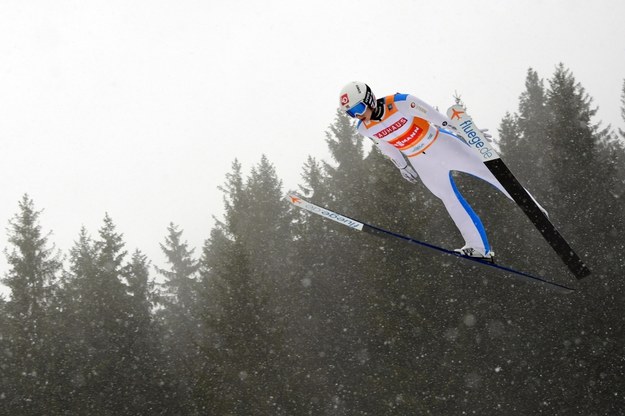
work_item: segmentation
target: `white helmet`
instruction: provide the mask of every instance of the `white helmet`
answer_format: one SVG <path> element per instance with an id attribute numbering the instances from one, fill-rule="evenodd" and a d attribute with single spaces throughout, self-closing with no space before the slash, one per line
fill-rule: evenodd
<path id="1" fill-rule="evenodd" d="M 360 82 L 350 82 L 342 88 L 340 95 L 340 106 L 346 113 L 352 117 L 363 114 L 366 110 L 367 107 L 374 109 L 376 108 L 376 99 L 370 88 L 367 84 Z"/>

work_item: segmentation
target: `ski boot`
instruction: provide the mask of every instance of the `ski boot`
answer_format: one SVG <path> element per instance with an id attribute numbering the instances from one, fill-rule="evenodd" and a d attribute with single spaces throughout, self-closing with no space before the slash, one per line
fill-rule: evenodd
<path id="1" fill-rule="evenodd" d="M 494 252 L 490 251 L 485 254 L 483 254 L 478 250 L 474 248 L 465 246 L 459 249 L 455 249 L 454 251 L 459 254 L 463 256 L 475 258 L 484 260 L 489 262 L 494 263 Z"/>

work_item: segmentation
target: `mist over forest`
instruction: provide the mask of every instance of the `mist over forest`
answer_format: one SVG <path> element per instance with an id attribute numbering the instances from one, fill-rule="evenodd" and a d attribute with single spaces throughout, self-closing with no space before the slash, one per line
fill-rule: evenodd
<path id="1" fill-rule="evenodd" d="M 247 176 L 236 159 L 219 190 L 224 201 L 224 216 L 208 231 L 203 247 L 189 247 L 182 228 L 171 222 L 160 243 L 166 263 L 156 264 L 139 250 L 127 252 L 123 232 L 105 212 L 100 230 L 81 230 L 69 252 L 59 252 L 41 217 L 42 208 L 25 192 L 7 226 L 6 268 L 1 277 L 10 294 L 0 301 L 0 415 L 481 415 L 625 415 L 625 83 L 613 87 L 621 91 L 621 120 L 596 120 L 596 104 L 562 63 L 546 78 L 529 68 L 518 105 L 501 120 L 496 136 L 503 160 L 522 183 L 549 212 L 550 218 L 592 270 L 591 276 L 577 282 L 518 207 L 483 181 L 459 173 L 455 178 L 461 191 L 482 219 L 500 264 L 545 276 L 577 290 L 566 296 L 506 274 L 409 244 L 360 233 L 292 207 L 271 160 L 263 155 Z M 394 166 L 355 132 L 353 120 L 338 111 L 324 134 L 332 160 L 309 159 L 302 168 L 299 192 L 310 201 L 372 224 L 451 249 L 460 247 L 461 238 L 442 205 L 422 184 L 405 182 Z"/>

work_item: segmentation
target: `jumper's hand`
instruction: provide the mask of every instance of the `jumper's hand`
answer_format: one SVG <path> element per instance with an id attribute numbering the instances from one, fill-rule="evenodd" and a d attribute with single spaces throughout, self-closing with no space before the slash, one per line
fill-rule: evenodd
<path id="1" fill-rule="evenodd" d="M 406 165 L 405 167 L 400 169 L 400 172 L 403 178 L 412 183 L 417 183 L 418 178 L 418 174 L 416 172 L 410 165 Z"/>
<path id="2" fill-rule="evenodd" d="M 490 142 L 492 142 L 492 136 L 489 132 L 488 134 L 489 129 L 480 129 L 480 131 L 483 135 L 486 140 Z"/>

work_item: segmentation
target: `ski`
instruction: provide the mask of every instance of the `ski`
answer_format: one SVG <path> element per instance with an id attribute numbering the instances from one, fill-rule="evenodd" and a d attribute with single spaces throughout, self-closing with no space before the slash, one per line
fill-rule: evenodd
<path id="1" fill-rule="evenodd" d="M 483 133 L 475 126 L 472 119 L 461 105 L 454 105 L 447 110 L 447 114 L 458 134 L 479 154 L 487 168 L 499 181 L 557 254 L 563 262 L 578 280 L 588 276 L 591 272 L 582 260 L 575 252 L 541 209 L 515 177 L 490 143 L 483 137 Z"/>
<path id="2" fill-rule="evenodd" d="M 450 250 L 404 235 L 357 220 L 335 212 L 307 201 L 300 196 L 294 193 L 290 193 L 286 196 L 294 206 L 338 223 L 355 230 L 360 231 L 381 237 L 403 240 L 408 243 L 424 247 L 461 259 L 474 262 L 484 266 L 493 268 L 510 274 L 522 280 L 533 283 L 538 283 L 548 288 L 556 290 L 562 293 L 570 293 L 575 291 L 575 289 L 559 284 L 537 275 L 532 274 L 494 263 L 488 260 L 465 256 L 457 252 Z"/>

